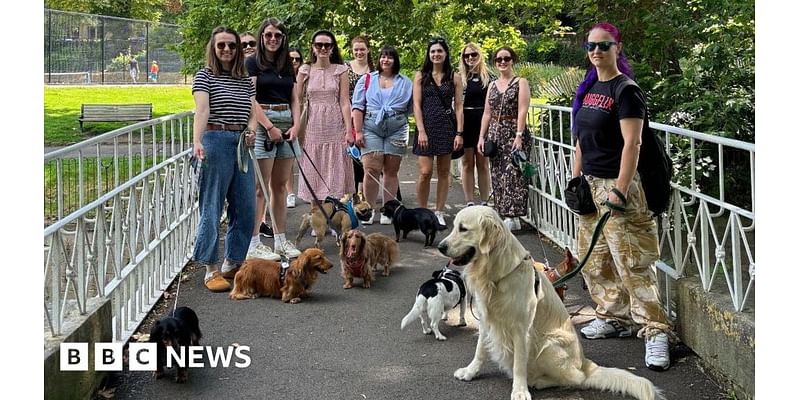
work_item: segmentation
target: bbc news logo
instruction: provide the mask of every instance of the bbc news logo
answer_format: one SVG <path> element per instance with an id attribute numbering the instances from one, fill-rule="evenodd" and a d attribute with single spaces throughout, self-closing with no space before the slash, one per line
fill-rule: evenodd
<path id="1" fill-rule="evenodd" d="M 212 368 L 228 368 L 232 365 L 237 368 L 247 368 L 251 363 L 249 346 L 231 346 L 223 347 L 201 346 L 181 346 L 178 351 L 171 347 L 166 347 L 166 367 L 193 368 L 204 368 L 208 366 Z M 94 343 L 94 371 L 123 371 L 124 343 Z M 60 370 L 65 371 L 87 371 L 89 367 L 89 343 L 60 343 Z M 130 343 L 128 350 L 128 370 L 133 371 L 157 371 L 157 343 Z M 204 360 L 204 355 L 207 355 L 207 366 Z"/>

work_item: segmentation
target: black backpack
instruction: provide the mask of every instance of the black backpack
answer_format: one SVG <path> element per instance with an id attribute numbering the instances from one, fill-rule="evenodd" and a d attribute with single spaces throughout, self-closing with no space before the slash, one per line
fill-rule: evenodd
<path id="1" fill-rule="evenodd" d="M 653 216 L 659 216 L 668 208 L 671 197 L 671 182 L 673 175 L 673 164 L 672 160 L 666 151 L 665 145 L 662 139 L 649 128 L 649 112 L 646 111 L 642 134 L 642 139 L 637 170 L 640 176 L 648 205 L 649 210 L 653 212 Z M 616 86 L 614 97 L 615 104 L 619 104 L 618 101 L 624 89 L 629 85 L 638 86 L 632 79 L 626 78 Z"/>

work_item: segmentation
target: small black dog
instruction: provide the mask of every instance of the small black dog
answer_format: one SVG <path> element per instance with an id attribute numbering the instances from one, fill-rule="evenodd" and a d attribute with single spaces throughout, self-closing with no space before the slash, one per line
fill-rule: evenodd
<path id="1" fill-rule="evenodd" d="M 425 247 L 432 246 L 437 231 L 448 229 L 440 225 L 433 211 L 425 208 L 420 208 L 408 209 L 397 200 L 390 200 L 383 205 L 381 211 L 384 216 L 391 218 L 396 234 L 396 241 L 400 242 L 400 232 L 403 231 L 403 238 L 406 239 L 409 232 L 415 230 L 420 230 L 425 236 Z"/>
<path id="2" fill-rule="evenodd" d="M 187 346 L 194 346 L 199 345 L 199 340 L 203 337 L 199 327 L 199 321 L 195 312 L 190 307 L 178 307 L 171 316 L 164 317 L 155 323 L 151 330 L 149 341 L 157 343 L 157 369 L 154 374 L 155 378 L 159 379 L 163 377 L 167 358 L 166 347 L 171 347 L 180 355 L 180 347 Z M 184 383 L 188 381 L 188 368 L 179 368 L 176 377 L 176 382 L 180 383 Z"/>

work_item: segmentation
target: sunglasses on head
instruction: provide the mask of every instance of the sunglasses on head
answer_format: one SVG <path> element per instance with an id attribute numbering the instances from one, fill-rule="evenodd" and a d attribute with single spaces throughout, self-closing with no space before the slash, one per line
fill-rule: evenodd
<path id="1" fill-rule="evenodd" d="M 234 42 L 217 42 L 216 44 L 216 48 L 220 50 L 224 50 L 226 47 L 231 50 L 236 50 L 238 45 Z"/>
<path id="2" fill-rule="evenodd" d="M 324 42 L 316 42 L 312 44 L 314 45 L 313 46 L 318 49 L 330 49 L 334 46 L 333 45 L 332 43 Z"/>
<path id="3" fill-rule="evenodd" d="M 251 47 L 255 48 L 257 44 L 258 43 L 255 40 L 251 41 L 242 42 L 243 48 Z"/>
<path id="4" fill-rule="evenodd" d="M 446 43 L 445 39 L 441 38 L 432 38 L 428 43 L 429 45 L 438 44 L 436 43 L 442 44 Z"/>
<path id="5" fill-rule="evenodd" d="M 278 40 L 282 39 L 283 35 L 284 37 L 283 33 L 279 32 L 272 33 L 270 32 L 265 32 L 263 35 L 263 37 L 269 40 L 273 39 Z"/>
<path id="6" fill-rule="evenodd" d="M 595 50 L 598 46 L 600 50 L 605 52 L 609 50 L 613 45 L 617 44 L 617 42 L 611 41 L 604 41 L 600 42 L 587 42 L 584 44 L 584 48 L 588 51 L 590 52 Z"/>
<path id="7" fill-rule="evenodd" d="M 477 58 L 479 54 L 476 52 L 473 52 L 469 53 L 465 53 L 463 54 L 463 58 L 466 59 Z"/>
<path id="8" fill-rule="evenodd" d="M 508 63 L 512 61 L 513 59 L 513 58 L 509 56 L 505 56 L 503 57 L 496 57 L 495 59 L 495 63 L 502 63 L 500 62 Z"/>

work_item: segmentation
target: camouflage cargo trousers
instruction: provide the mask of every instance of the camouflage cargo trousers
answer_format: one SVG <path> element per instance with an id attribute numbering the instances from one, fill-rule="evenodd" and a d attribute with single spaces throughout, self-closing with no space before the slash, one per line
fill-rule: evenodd
<path id="1" fill-rule="evenodd" d="M 593 299 L 596 304 L 596 317 L 605 320 L 616 320 L 625 326 L 642 325 L 639 336 L 650 336 L 661 331 L 671 333 L 672 327 L 661 305 L 652 264 L 659 259 L 659 252 L 656 222 L 649 212 L 638 172 L 629 186 L 626 209 L 623 214 L 609 218 L 595 247 L 582 271 Z M 615 179 L 604 179 L 587 176 L 598 213 L 580 216 L 578 235 L 578 255 L 582 258 L 590 244 L 593 233 L 601 215 L 609 209 L 603 205 L 615 183 Z"/>

